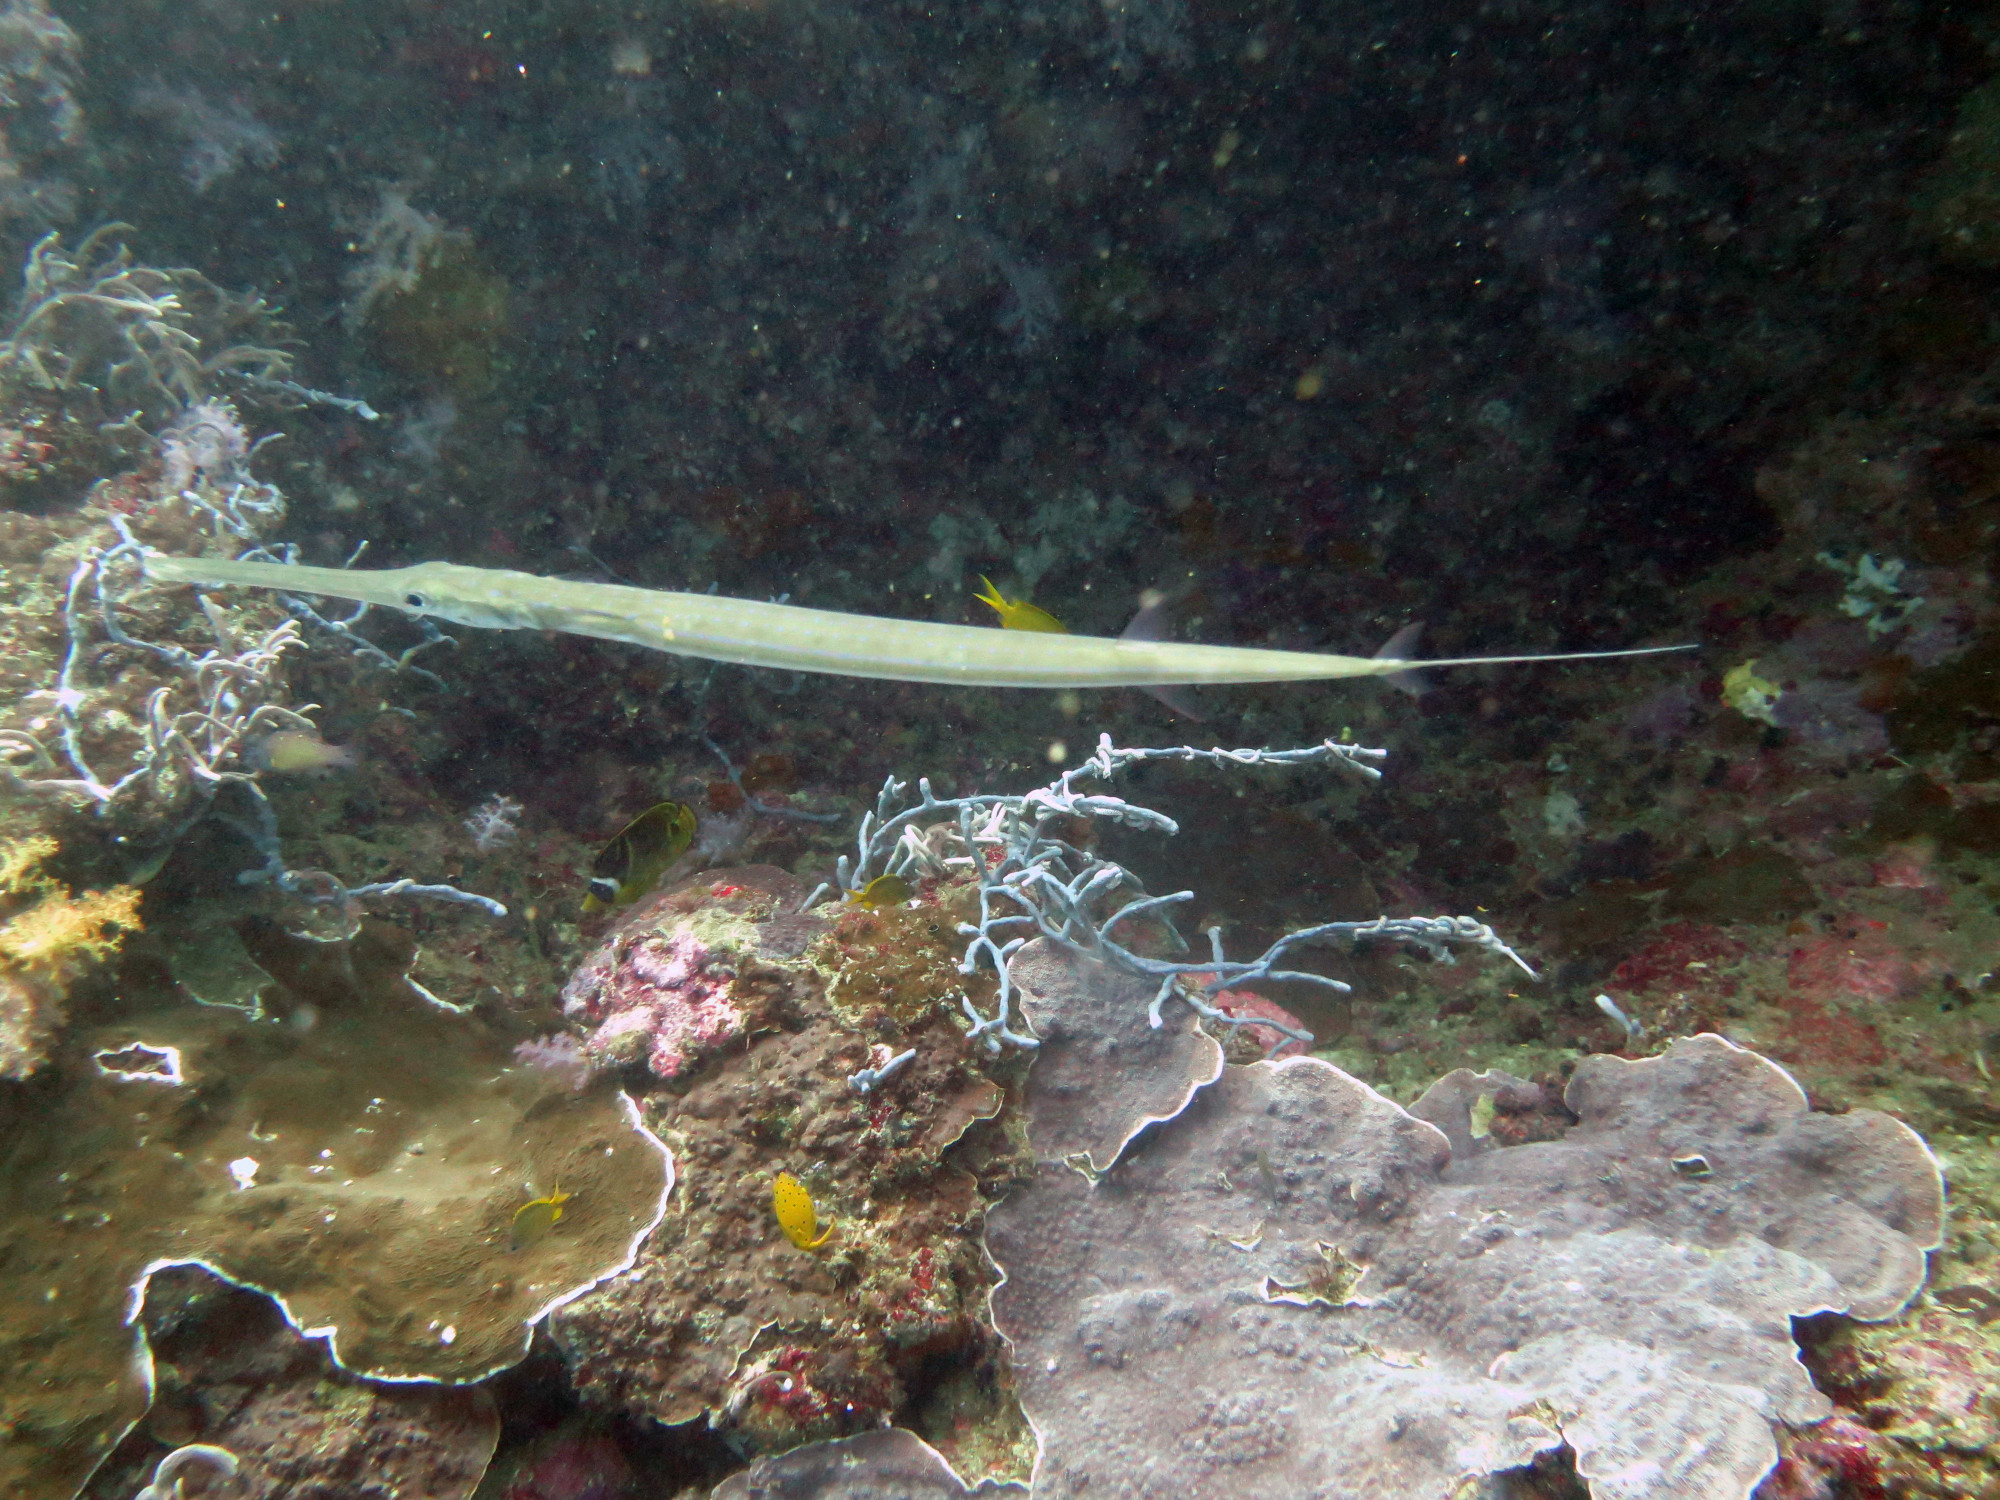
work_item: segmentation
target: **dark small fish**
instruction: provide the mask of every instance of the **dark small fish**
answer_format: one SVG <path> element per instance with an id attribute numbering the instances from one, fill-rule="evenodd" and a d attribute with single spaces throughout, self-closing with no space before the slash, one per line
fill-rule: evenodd
<path id="1" fill-rule="evenodd" d="M 2000 1320 L 2000 1295 L 1987 1288 L 1971 1284 L 1965 1284 L 1934 1293 L 1934 1301 L 1970 1316 L 1978 1325 L 1985 1326 Z"/>
<path id="2" fill-rule="evenodd" d="M 1261 1184 L 1267 1196 L 1275 1203 L 1280 1199 L 1280 1182 L 1267 1150 L 1261 1144 L 1256 1151 L 1256 1165 Z"/>
<path id="3" fill-rule="evenodd" d="M 872 910 L 902 905 L 913 897 L 914 891 L 909 882 L 899 875 L 885 874 L 870 881 L 862 887 L 848 893 L 847 900 L 853 904 Z"/>
<path id="4" fill-rule="evenodd" d="M 1165 595 L 1148 589 L 1141 597 L 1141 606 L 1121 634 L 1121 639 L 1137 641 L 1165 641 L 1170 639 L 1170 622 Z M 1141 689 L 1176 714 L 1197 721 L 1205 717 L 1194 705 L 1187 688 L 1155 685 Z"/>
<path id="5" fill-rule="evenodd" d="M 663 873 L 688 849 L 696 829 L 695 815 L 685 804 L 662 801 L 638 816 L 610 840 L 594 861 L 582 910 L 593 913 L 635 901 L 652 889 Z"/>

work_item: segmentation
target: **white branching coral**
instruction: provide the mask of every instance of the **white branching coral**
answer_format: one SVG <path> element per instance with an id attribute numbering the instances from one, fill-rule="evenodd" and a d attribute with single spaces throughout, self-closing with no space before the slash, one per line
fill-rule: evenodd
<path id="1" fill-rule="evenodd" d="M 1331 765 L 1377 779 L 1385 751 L 1332 740 L 1300 749 L 1119 749 L 1104 734 L 1093 754 L 1046 786 L 1020 795 L 981 794 L 940 800 L 920 777 L 916 804 L 907 806 L 908 785 L 891 776 L 858 829 L 855 859 L 840 857 L 836 880 L 843 891 L 858 891 L 876 875 L 972 873 L 979 881 L 979 922 L 958 929 L 969 940 L 960 972 L 990 967 L 1000 979 L 995 1009 L 988 1015 L 962 1000 L 970 1037 L 997 1052 L 1002 1044 L 1032 1049 L 1038 1041 L 1017 1026 L 1011 974 L 1013 957 L 1035 935 L 1155 985 L 1145 1013 L 1154 1030 L 1162 1025 L 1162 1007 L 1176 995 L 1213 1025 L 1225 1028 L 1259 1025 L 1292 1040 L 1310 1044 L 1312 1035 L 1281 1019 L 1234 1015 L 1210 1001 L 1226 988 L 1288 980 L 1346 993 L 1344 981 L 1279 966 L 1301 948 L 1379 941 L 1409 943 L 1444 961 L 1454 948 L 1475 948 L 1507 958 L 1532 976 L 1534 971 L 1486 924 L 1468 916 L 1388 917 L 1327 923 L 1287 933 L 1250 961 L 1227 959 L 1219 927 L 1208 931 L 1210 955 L 1194 960 L 1171 920 L 1171 909 L 1194 898 L 1192 890 L 1151 897 L 1124 867 L 1070 843 L 1063 835 L 1068 819 L 1094 819 L 1172 836 L 1179 826 L 1168 816 L 1108 794 L 1084 792 L 1078 782 L 1109 780 L 1131 765 L 1155 761 L 1204 762 L 1221 767 Z M 1162 959 L 1136 952 L 1135 933 L 1149 929 L 1161 932 L 1177 957 Z"/>
<path id="2" fill-rule="evenodd" d="M 253 737 L 272 730 L 314 728 L 304 712 L 283 705 L 285 690 L 276 670 L 282 655 L 299 643 L 297 623 L 289 620 L 249 640 L 243 639 L 220 611 L 202 599 L 215 645 L 199 654 L 184 647 L 142 641 L 129 635 L 116 620 L 122 593 L 109 576 L 136 563 L 136 544 L 128 540 L 106 550 L 89 549 L 70 575 L 62 616 L 69 643 L 53 692 L 57 732 L 51 737 L 23 729 L 0 730 L 0 758 L 28 788 L 78 798 L 101 814 L 142 795 L 164 808 L 183 809 L 189 801 L 203 807 L 223 783 L 253 779 L 241 755 Z M 129 725 L 118 770 L 101 773 L 102 759 L 86 746 L 91 692 L 85 669 L 103 640 L 152 657 L 168 668 L 168 682 L 148 694 L 142 719 Z"/>
<path id="3" fill-rule="evenodd" d="M 1862 621 L 1871 637 L 1879 638 L 1900 629 L 1925 602 L 1924 597 L 1905 592 L 1902 580 L 1907 565 L 1899 558 L 1878 559 L 1872 554 L 1865 553 L 1853 563 L 1824 550 L 1815 559 L 1844 577 L 1846 585 L 1840 607 L 1843 614 Z"/>
<path id="4" fill-rule="evenodd" d="M 495 792 L 461 822 L 479 853 L 489 853 L 515 840 L 519 834 L 518 821 L 524 806 L 515 799 Z"/>

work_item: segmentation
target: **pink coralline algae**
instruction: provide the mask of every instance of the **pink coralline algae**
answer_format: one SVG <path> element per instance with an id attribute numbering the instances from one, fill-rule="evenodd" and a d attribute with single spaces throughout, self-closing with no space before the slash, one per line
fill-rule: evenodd
<path id="1" fill-rule="evenodd" d="M 1609 984 L 1619 992 L 1642 993 L 1658 989 L 1682 989 L 1704 986 L 1722 980 L 1724 994 L 1734 993 L 1734 981 L 1716 973 L 1743 960 L 1748 951 L 1746 945 L 1715 927 L 1688 922 L 1673 922 L 1658 930 L 1646 946 L 1617 965 Z"/>
<path id="2" fill-rule="evenodd" d="M 626 1500 L 635 1493 L 636 1481 L 631 1466 L 612 1437 L 581 1422 L 572 1422 L 540 1441 L 503 1492 L 503 1500 Z"/>
<path id="3" fill-rule="evenodd" d="M 1755 1491 L 1754 1500 L 1880 1500 L 1884 1492 L 1877 1453 L 1883 1440 L 1869 1429 L 1840 1415 L 1807 1429 L 1780 1434 L 1781 1460 Z"/>
<path id="4" fill-rule="evenodd" d="M 1870 865 L 1871 884 L 1880 889 L 1899 889 L 1932 892 L 1940 887 L 1941 881 L 1933 866 L 1935 850 L 1923 843 L 1892 844 Z"/>
<path id="5" fill-rule="evenodd" d="M 1900 948 L 1883 923 L 1872 922 L 1859 925 L 1851 935 L 1821 938 L 1792 950 L 1787 963 L 1787 980 L 1791 994 L 1813 1000 L 1858 999 L 1882 1001 L 1895 999 L 1910 992 L 1921 979 L 1919 968 Z"/>
<path id="6" fill-rule="evenodd" d="M 595 1029 L 585 1039 L 585 1050 L 595 1062 L 612 1065 L 643 1062 L 658 1078 L 671 1079 L 704 1053 L 743 1033 L 744 1013 L 732 994 L 734 971 L 726 956 L 715 952 L 684 930 L 661 932 L 627 927 L 607 941 L 569 980 L 562 993 L 564 1014 Z"/>
<path id="7" fill-rule="evenodd" d="M 1272 1060 L 1302 1055 L 1307 1051 L 1306 1045 L 1269 1026 L 1254 1023 L 1259 1019 L 1273 1020 L 1290 1027 L 1304 1029 L 1303 1023 L 1291 1012 L 1270 999 L 1246 990 L 1225 989 L 1212 996 L 1210 1002 L 1227 1015 L 1248 1022 L 1240 1030 Z M 1191 977 L 1199 980 L 1210 976 L 1197 974 Z"/>

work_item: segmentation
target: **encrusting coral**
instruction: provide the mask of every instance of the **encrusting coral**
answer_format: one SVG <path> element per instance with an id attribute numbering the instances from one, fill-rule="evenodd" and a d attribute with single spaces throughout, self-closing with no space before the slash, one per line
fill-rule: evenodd
<path id="1" fill-rule="evenodd" d="M 126 884 L 76 895 L 39 869 L 60 850 L 56 838 L 32 834 L 0 846 L 0 994 L 0 1078 L 21 1079 L 32 1075 L 45 1060 L 47 1047 L 64 1020 L 67 989 L 85 967 L 117 950 L 126 934 L 140 930 L 140 891 Z"/>
<path id="2" fill-rule="evenodd" d="M 219 1282 L 197 1268 L 155 1274 L 137 1316 L 145 1331 L 156 1388 L 151 1420 L 129 1435 L 85 1489 L 88 1500 L 324 1500 L 468 1500 L 490 1463 L 501 1422 L 492 1392 L 482 1385 L 366 1381 L 336 1368 L 322 1339 L 302 1337 L 268 1298 Z M 193 1468 L 213 1471 L 184 1484 L 174 1483 L 176 1472 Z M 133 1478 L 152 1468 L 152 1488 L 134 1494 Z"/>
<path id="3" fill-rule="evenodd" d="M 12 1149 L 0 1164 L 0 1242 L 10 1275 L 0 1279 L 0 1404 L 10 1436 L 0 1447 L 0 1494 L 68 1495 L 147 1407 L 149 1358 L 136 1359 L 125 1317 L 160 1271 L 191 1266 L 268 1295 L 295 1327 L 312 1330 L 342 1370 L 397 1381 L 474 1382 L 523 1358 L 534 1326 L 555 1305 L 626 1265 L 665 1210 L 673 1164 L 609 1080 L 581 1091 L 536 1069 L 515 1067 L 509 1038 L 479 1019 L 422 1002 L 401 978 L 409 954 L 363 923 L 343 988 L 320 983 L 313 1007 L 293 999 L 286 1012 L 305 1024 L 273 1024 L 227 1006 L 183 1004 L 109 1023 L 60 1055 L 61 1089 L 0 1095 L 0 1123 Z M 522 1206 L 559 1189 L 569 1197 L 560 1222 L 527 1244 L 511 1233 Z"/>
<path id="4" fill-rule="evenodd" d="M 976 1491 L 962 1482 L 938 1453 L 910 1432 L 889 1427 L 799 1448 L 784 1454 L 758 1460 L 748 1469 L 713 1489 L 708 1500 L 757 1500 L 772 1495 L 829 1500 L 958 1500 L 976 1494 L 994 1494 L 994 1487 L 984 1485 Z"/>

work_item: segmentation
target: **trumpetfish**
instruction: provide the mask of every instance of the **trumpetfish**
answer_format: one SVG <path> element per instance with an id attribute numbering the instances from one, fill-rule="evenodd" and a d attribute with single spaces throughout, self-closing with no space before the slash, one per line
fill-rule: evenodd
<path id="1" fill-rule="evenodd" d="M 1035 632 L 867 616 L 784 604 L 537 576 L 517 571 L 428 562 L 392 569 L 347 569 L 147 554 L 145 572 L 157 582 L 264 588 L 371 604 L 468 627 L 555 631 L 615 641 L 686 656 L 760 668 L 951 685 L 1056 689 L 1240 684 L 1382 677 L 1437 667 L 1599 660 L 1692 649 L 1675 646 L 1418 660 Z"/>

